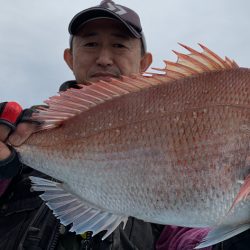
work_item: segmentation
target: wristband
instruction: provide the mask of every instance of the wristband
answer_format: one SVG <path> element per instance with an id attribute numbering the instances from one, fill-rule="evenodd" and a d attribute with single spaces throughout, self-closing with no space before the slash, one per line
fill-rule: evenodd
<path id="1" fill-rule="evenodd" d="M 14 148 L 10 147 L 11 153 L 9 157 L 7 159 L 0 161 L 0 179 L 8 179 L 13 177 L 17 175 L 19 172 L 21 168 L 22 164 L 19 160 L 18 154 L 17 153 Z"/>

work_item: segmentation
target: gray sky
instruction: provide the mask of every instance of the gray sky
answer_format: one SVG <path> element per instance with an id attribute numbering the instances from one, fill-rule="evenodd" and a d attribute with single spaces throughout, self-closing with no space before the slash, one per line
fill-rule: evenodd
<path id="1" fill-rule="evenodd" d="M 73 75 L 67 67 L 63 60 L 63 51 L 68 45 L 68 24 L 74 15 L 83 9 L 97 5 L 101 1 L 89 0 L 45 0 L 41 1 L 27 0 L 14 0 L 8 1 L 0 0 L 1 5 L 0 26 L 0 101 L 16 101 L 25 107 L 41 103 L 50 96 L 56 94 L 60 84 L 67 80 L 73 79 Z M 140 15 L 149 50 L 154 56 L 153 66 L 163 66 L 162 59 L 176 60 L 176 56 L 172 53 L 172 49 L 184 52 L 176 43 L 181 42 L 198 50 L 198 43 L 202 43 L 221 56 L 227 56 L 236 61 L 241 67 L 250 67 L 250 60 L 248 51 L 250 50 L 250 34 L 249 30 L 250 18 L 249 12 L 250 6 L 249 0 L 159 0 L 152 1 L 148 0 L 116 0 L 117 4 L 125 5 L 133 9 Z"/>

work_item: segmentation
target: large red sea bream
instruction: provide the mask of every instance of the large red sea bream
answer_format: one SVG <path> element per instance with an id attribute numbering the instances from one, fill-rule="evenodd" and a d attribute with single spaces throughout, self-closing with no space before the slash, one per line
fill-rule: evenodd
<path id="1" fill-rule="evenodd" d="M 38 132 L 33 134 L 22 146 L 16 148 L 20 154 L 22 162 L 58 180 L 58 182 L 32 177 L 33 190 L 44 191 L 41 197 L 53 211 L 63 224 L 72 224 L 71 230 L 80 233 L 91 230 L 95 234 L 106 229 L 106 238 L 123 220 L 124 224 L 129 215 L 150 222 L 191 227 L 212 227 L 211 231 L 198 248 L 211 245 L 231 237 L 250 228 L 250 152 L 250 69 L 238 67 L 236 63 L 228 58 L 222 59 L 201 44 L 203 51 L 199 52 L 183 45 L 190 52 L 186 55 L 176 52 L 178 59 L 176 63 L 166 61 L 166 68 L 158 69 L 160 73 L 124 77 L 107 82 L 102 81 L 86 86 L 81 85 L 81 89 L 71 89 L 47 100 L 48 108 L 40 108 L 31 119 L 42 122 Z"/>

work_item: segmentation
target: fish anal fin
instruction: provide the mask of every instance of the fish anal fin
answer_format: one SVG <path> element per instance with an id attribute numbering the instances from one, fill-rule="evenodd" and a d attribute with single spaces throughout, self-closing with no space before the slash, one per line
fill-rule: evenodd
<path id="1" fill-rule="evenodd" d="M 66 226 L 72 224 L 70 231 L 75 232 L 77 234 L 81 234 L 88 231 L 92 231 L 94 235 L 102 231 L 106 231 L 103 237 L 103 240 L 110 235 L 121 223 L 126 224 L 127 218 L 126 216 L 113 214 L 111 212 L 100 210 L 99 208 L 95 207 L 87 202 L 82 200 L 77 196 L 69 192 L 63 184 L 37 177 L 31 176 L 32 186 L 33 190 L 38 191 L 43 191 L 44 193 L 40 196 L 46 203 L 49 208 L 52 209 L 54 215 L 60 220 L 62 224 Z"/>

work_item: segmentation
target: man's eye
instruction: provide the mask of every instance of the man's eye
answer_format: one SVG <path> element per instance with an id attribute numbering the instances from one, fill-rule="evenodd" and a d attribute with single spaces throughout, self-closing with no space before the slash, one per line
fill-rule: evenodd
<path id="1" fill-rule="evenodd" d="M 116 44 L 113 44 L 113 47 L 118 48 L 125 48 L 127 47 L 123 44 L 118 44 L 120 43 Z"/>
<path id="2" fill-rule="evenodd" d="M 85 43 L 84 46 L 87 47 L 96 47 L 98 44 L 95 42 L 87 42 L 89 43 Z"/>

